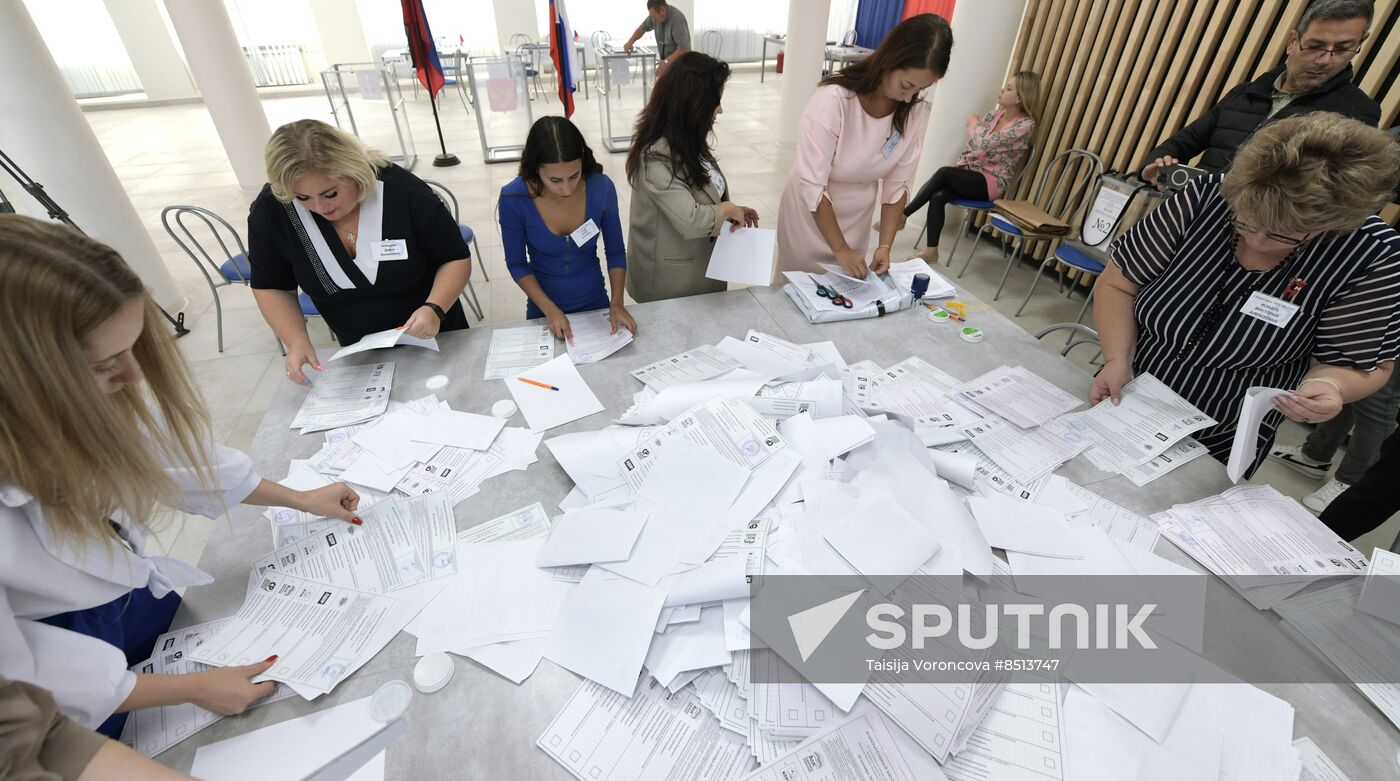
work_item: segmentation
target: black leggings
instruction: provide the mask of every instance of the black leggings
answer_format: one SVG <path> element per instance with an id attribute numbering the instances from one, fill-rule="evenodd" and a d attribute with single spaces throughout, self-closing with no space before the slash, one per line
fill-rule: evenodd
<path id="1" fill-rule="evenodd" d="M 982 173 L 966 168 L 948 166 L 941 168 L 925 183 L 903 211 L 906 217 L 911 215 L 926 204 L 928 205 L 927 230 L 927 243 L 929 247 L 937 247 L 945 219 L 945 205 L 957 198 L 988 200 L 988 195 L 985 178 Z"/>
<path id="2" fill-rule="evenodd" d="M 1400 474 L 1400 430 L 1385 441 L 1378 459 L 1364 474 L 1361 479 L 1332 501 L 1320 516 L 1321 521 L 1345 540 L 1351 541 L 1378 527 L 1400 509 L 1400 492 L 1395 489 L 1396 476 Z"/>

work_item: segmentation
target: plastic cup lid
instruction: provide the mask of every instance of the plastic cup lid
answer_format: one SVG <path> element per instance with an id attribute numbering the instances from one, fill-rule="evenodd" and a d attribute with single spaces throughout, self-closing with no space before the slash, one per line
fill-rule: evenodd
<path id="1" fill-rule="evenodd" d="M 941 309 L 933 309 L 928 311 L 926 317 L 931 321 L 941 323 L 950 322 L 951 316 L 948 311 Z"/>
<path id="2" fill-rule="evenodd" d="M 505 419 L 513 416 L 517 411 L 517 405 L 511 400 L 505 399 L 497 402 L 492 406 L 491 411 L 492 416 Z"/>
<path id="3" fill-rule="evenodd" d="M 447 386 L 450 380 L 446 375 L 434 375 L 426 380 L 426 387 L 430 390 L 438 390 Z"/>
<path id="4" fill-rule="evenodd" d="M 370 715 L 376 721 L 387 724 L 400 718 L 407 710 L 413 699 L 413 693 L 411 687 L 402 680 L 392 680 L 384 684 L 377 689 L 371 700 L 370 707 Z"/>
<path id="5" fill-rule="evenodd" d="M 984 338 L 984 334 L 980 329 L 973 327 L 963 327 L 959 333 L 959 337 L 965 341 L 972 342 L 981 342 Z"/>
<path id="6" fill-rule="evenodd" d="M 433 693 L 445 687 L 450 681 L 455 671 L 455 665 L 453 661 L 446 653 L 440 652 L 427 654 L 416 664 L 413 674 L 414 686 L 422 693 Z"/>

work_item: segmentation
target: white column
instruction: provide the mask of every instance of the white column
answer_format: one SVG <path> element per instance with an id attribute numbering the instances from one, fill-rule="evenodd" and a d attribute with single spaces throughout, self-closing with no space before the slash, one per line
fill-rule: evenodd
<path id="1" fill-rule="evenodd" d="M 534 0 L 492 0 L 500 51 L 504 53 L 510 50 L 509 42 L 511 37 L 518 33 L 526 33 L 538 42 L 546 31 L 539 16 Z"/>
<path id="2" fill-rule="evenodd" d="M 271 130 L 256 91 L 252 76 L 223 3 L 212 0 L 166 0 L 166 7 L 193 74 L 239 184 L 244 190 L 255 191 L 266 182 L 264 151 Z"/>
<path id="3" fill-rule="evenodd" d="M 338 64 L 372 62 L 373 58 L 362 25 L 356 3 L 343 0 L 310 0 L 309 4 L 320 35 L 323 50 L 329 64 Z"/>
<path id="4" fill-rule="evenodd" d="M 114 247 L 141 278 L 160 304 L 173 312 L 185 308 L 183 300 L 156 247 L 44 43 L 23 2 L 16 0 L 0 0 L 0 73 L 11 74 L 0 94 L 0 116 L 19 118 L 23 121 L 0 122 L 0 146 L 23 171 L 40 184 L 84 232 Z M 47 213 L 10 178 L 0 176 L 0 186 L 19 212 L 47 220 Z"/>
<path id="5" fill-rule="evenodd" d="M 920 185 L 939 168 L 953 164 L 967 143 L 966 120 L 970 114 L 980 114 L 994 108 L 997 94 L 1005 79 L 1026 4 L 1024 0 L 1000 0 L 996 2 L 961 2 L 956 5 L 951 23 L 954 39 L 954 46 L 947 74 L 927 98 L 931 100 L 931 112 L 915 186 Z"/>
<path id="6" fill-rule="evenodd" d="M 822 73 L 828 19 L 830 12 L 830 0 L 790 0 L 781 93 L 779 145 L 788 149 L 795 148 L 797 130 L 803 110 L 815 90 Z"/>
<path id="7" fill-rule="evenodd" d="M 147 96 L 151 100 L 185 99 L 198 97 L 199 93 L 159 11 L 156 0 L 105 0 L 106 7 Z"/>

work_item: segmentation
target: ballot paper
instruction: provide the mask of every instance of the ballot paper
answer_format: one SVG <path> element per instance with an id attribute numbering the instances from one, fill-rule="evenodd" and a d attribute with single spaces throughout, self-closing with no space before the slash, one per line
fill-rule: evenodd
<path id="1" fill-rule="evenodd" d="M 967 404 L 975 410 L 981 409 L 1011 421 L 1023 429 L 1034 428 L 1083 404 L 1083 399 L 1065 391 L 1023 367 L 1002 366 L 952 390 L 955 398 Z"/>
<path id="2" fill-rule="evenodd" d="M 1364 574 L 1368 565 L 1365 557 L 1294 500 L 1268 485 L 1242 485 L 1196 503 L 1177 505 L 1153 517 L 1168 538 L 1203 565 L 1238 588 L 1240 577 L 1247 576 L 1250 585 L 1306 583 L 1325 577 Z"/>
<path id="3" fill-rule="evenodd" d="M 351 440 L 387 470 L 400 470 L 417 462 L 428 461 L 443 445 L 413 440 L 410 435 L 416 433 L 425 416 L 406 407 L 390 412 L 374 424 L 364 427 Z"/>
<path id="4" fill-rule="evenodd" d="M 743 777 L 743 781 L 941 781 L 947 777 L 930 756 L 908 736 L 895 727 L 873 706 L 863 705 L 848 717 L 805 740 L 785 755 L 766 764 L 762 769 Z"/>
<path id="5" fill-rule="evenodd" d="M 314 384 L 289 427 L 300 429 L 302 434 L 360 423 L 382 415 L 388 406 L 394 373 L 394 362 L 385 362 L 362 366 L 330 368 L 318 375 Z"/>
<path id="6" fill-rule="evenodd" d="M 543 431 L 603 411 L 604 407 L 581 377 L 567 353 L 524 372 L 504 378 L 507 387 L 532 430 Z M 521 381 L 525 378 L 559 389 L 552 390 Z"/>
<path id="7" fill-rule="evenodd" d="M 680 437 L 709 450 L 746 470 L 752 470 L 787 445 L 772 424 L 743 402 L 714 398 L 672 419 L 670 423 L 652 433 L 631 452 L 618 461 L 618 465 L 623 478 L 634 491 L 639 491 L 657 460 L 671 440 Z"/>
<path id="8" fill-rule="evenodd" d="M 936 428 L 956 425 L 960 421 L 948 404 L 948 397 L 942 390 L 921 380 L 915 379 L 883 383 L 875 387 L 866 409 L 878 411 L 896 416 L 916 427 L 932 427 Z"/>
<path id="9" fill-rule="evenodd" d="M 915 274 L 923 273 L 929 276 L 927 292 L 923 295 L 924 300 L 954 298 L 957 294 L 952 284 L 937 272 L 932 269 L 926 261 L 919 257 L 914 257 L 904 261 L 890 264 L 888 275 L 893 286 L 900 291 L 911 291 Z"/>
<path id="10" fill-rule="evenodd" d="M 333 361 L 351 355 L 370 350 L 390 348 L 399 345 L 404 345 L 428 348 L 435 352 L 440 351 L 436 337 L 421 338 L 410 335 L 407 331 L 400 327 L 366 335 L 354 344 L 341 348 L 328 360 Z"/>
<path id="11" fill-rule="evenodd" d="M 443 409 L 439 409 L 426 416 L 420 415 L 405 419 L 413 424 L 405 433 L 410 440 L 479 451 L 488 449 L 505 426 L 505 420 L 497 417 Z"/>
<path id="12" fill-rule="evenodd" d="M 627 697 L 633 695 L 665 598 L 665 589 L 645 586 L 593 566 L 573 589 L 565 600 L 544 655 L 561 666 Z"/>
<path id="13" fill-rule="evenodd" d="M 1140 487 L 1197 458 L 1207 455 L 1209 450 L 1193 438 L 1188 437 L 1178 442 L 1161 454 L 1150 460 L 1134 467 L 1115 470 Z M 1094 460 L 1091 452 L 1086 452 L 1092 462 Z"/>
<path id="14" fill-rule="evenodd" d="M 956 454 L 966 454 L 976 459 L 975 472 L 975 484 L 978 490 L 984 490 L 990 493 L 1001 493 L 1026 501 L 1037 501 L 1045 489 L 1051 475 L 1047 473 L 1030 481 L 1020 481 L 1004 470 L 991 459 L 978 447 L 968 442 L 958 442 L 936 446 L 936 450 Z"/>
<path id="15" fill-rule="evenodd" d="M 835 290 L 852 301 L 853 309 L 861 309 L 884 297 L 892 292 L 890 285 L 877 275 L 870 273 L 861 280 L 847 274 L 842 267 L 836 264 L 820 263 L 825 272 L 817 277 L 822 284 Z"/>
<path id="16" fill-rule="evenodd" d="M 1274 411 L 1273 399 L 1279 396 L 1290 395 L 1291 391 L 1280 389 L 1254 386 L 1247 389 L 1242 400 L 1234 437 L 1226 468 L 1227 474 L 1232 481 L 1238 482 L 1256 459 L 1259 447 L 1258 432 L 1264 418 L 1269 412 Z"/>
<path id="17" fill-rule="evenodd" d="M 704 345 L 653 363 L 631 372 L 632 376 L 642 382 L 648 387 L 659 392 L 672 385 L 710 380 L 738 367 L 738 363 L 710 345 Z"/>
<path id="18" fill-rule="evenodd" d="M 123 743 L 147 757 L 153 757 L 219 720 L 222 716 L 191 703 L 182 703 L 134 710 L 127 719 L 120 739 Z M 211 666 L 188 659 L 190 651 L 202 644 L 205 638 L 221 629 L 229 619 L 221 619 L 168 632 L 156 638 L 152 657 L 131 670 L 142 675 L 177 675 L 207 671 Z M 254 707 L 296 695 L 290 688 L 279 684 L 271 695 L 255 702 Z"/>
<path id="19" fill-rule="evenodd" d="M 555 340 L 547 325 L 531 325 L 514 328 L 493 329 L 486 359 L 483 379 L 502 379 L 525 371 L 554 358 Z"/>
<path id="20" fill-rule="evenodd" d="M 1030 483 L 1044 476 L 1088 447 L 1089 443 L 1073 431 L 1053 432 L 1040 428 L 1028 430 L 1020 429 L 1005 420 L 990 418 L 962 429 L 976 447 L 1016 482 Z"/>
<path id="21" fill-rule="evenodd" d="M 1308 737 L 1304 737 L 1294 740 L 1293 747 L 1299 751 L 1303 766 L 1299 781 L 1350 781 L 1349 777 Z"/>
<path id="22" fill-rule="evenodd" d="M 967 502 L 989 544 L 994 548 L 1048 557 L 1078 558 L 1080 553 L 1063 514 L 1053 507 L 1020 501 L 1003 496 L 969 496 Z"/>
<path id="23" fill-rule="evenodd" d="M 325 584 L 275 572 L 262 576 L 257 587 L 226 625 L 189 654 L 193 660 L 216 666 L 240 666 L 262 661 L 276 654 L 279 658 L 264 677 L 316 692 L 329 692 L 383 646 L 376 643 L 376 630 L 390 618 L 395 605 L 394 597 Z"/>
<path id="24" fill-rule="evenodd" d="M 646 669 L 659 683 L 669 686 L 681 673 L 719 667 L 730 663 L 732 657 L 725 644 L 723 612 L 719 605 L 701 608 L 699 620 L 674 625 L 655 635 L 647 654 L 645 664 Z"/>
<path id="25" fill-rule="evenodd" d="M 1112 464 L 1118 471 L 1145 463 L 1163 454 L 1177 442 L 1197 431 L 1216 425 L 1215 421 L 1150 374 L 1140 374 L 1123 388 L 1120 404 L 1106 398 L 1088 411 L 1065 416 L 1047 425 L 1070 427 L 1093 444 L 1087 455 L 1097 463 Z"/>
<path id="26" fill-rule="evenodd" d="M 726 223 L 715 240 L 705 274 L 707 278 L 733 283 L 754 286 L 768 286 L 773 282 L 774 254 L 777 231 L 773 229 L 753 227 L 742 227 L 732 230 L 730 225 Z"/>
<path id="27" fill-rule="evenodd" d="M 498 441 L 485 450 L 480 451 L 451 447 L 442 447 L 431 459 L 416 464 L 404 471 L 394 485 L 395 491 L 411 496 L 429 493 L 440 493 L 446 495 L 454 506 L 475 493 L 482 481 L 506 468 L 507 449 Z"/>
<path id="28" fill-rule="evenodd" d="M 784 401 L 801 404 L 801 408 L 780 417 L 785 417 L 809 410 L 814 418 L 828 418 L 842 415 L 844 406 L 843 384 L 838 380 L 822 379 L 804 382 L 791 382 L 768 384 L 758 390 L 756 399 L 774 402 Z M 750 399 L 748 403 L 752 406 L 763 402 Z"/>
<path id="29" fill-rule="evenodd" d="M 332 481 L 312 468 L 304 461 L 293 460 L 290 465 L 286 477 L 278 482 L 287 487 L 297 491 L 307 491 L 331 485 Z M 313 514 L 291 508 L 290 507 L 270 507 L 263 513 L 272 523 L 274 531 L 278 525 L 309 522 L 318 519 Z M 366 506 L 362 496 L 361 507 Z"/>
<path id="30" fill-rule="evenodd" d="M 625 425 L 654 425 L 666 423 L 699 404 L 718 398 L 743 400 L 748 404 L 763 388 L 768 378 L 745 369 L 739 369 L 719 378 L 698 382 L 688 382 L 672 384 L 648 399 L 628 410 L 618 422 Z M 652 392 L 648 389 L 636 395 L 640 397 Z"/>
<path id="31" fill-rule="evenodd" d="M 722 728 L 717 720 L 701 706 L 693 689 L 685 688 L 673 695 L 653 678 L 628 686 L 625 694 L 610 690 L 594 682 L 584 681 L 539 739 L 536 745 L 582 781 L 642 781 L 646 779 L 686 779 L 696 781 L 730 781 L 749 771 L 754 766 L 743 737 Z"/>
<path id="32" fill-rule="evenodd" d="M 1050 477 L 1051 482 L 1060 484 L 1068 493 L 1081 501 L 1087 509 L 1066 514 L 1066 520 L 1071 527 L 1096 526 L 1103 529 L 1112 537 L 1146 551 L 1152 551 L 1161 533 L 1156 524 L 1147 518 L 1118 505 L 1058 475 Z"/>
<path id="33" fill-rule="evenodd" d="M 608 310 L 593 310 L 568 315 L 571 336 L 567 344 L 567 351 L 575 366 L 598 362 L 609 356 L 633 341 L 633 334 L 625 326 L 619 325 L 614 334 Z"/>
<path id="34" fill-rule="evenodd" d="M 253 561 L 253 569 L 260 577 L 283 573 L 322 583 L 375 593 L 385 593 L 451 575 L 457 571 L 455 523 L 450 500 L 443 494 L 431 493 L 415 497 L 389 500 L 362 511 L 363 526 L 341 522 Z"/>
<path id="35" fill-rule="evenodd" d="M 365 697 L 197 748 L 190 773 L 207 781 L 245 781 L 250 778 L 265 781 L 292 781 L 344 779 L 348 781 L 383 781 L 385 750 L 406 731 L 408 724 L 402 720 L 386 724 L 373 718 L 370 705 L 372 697 Z"/>
<path id="36" fill-rule="evenodd" d="M 630 485 L 636 480 L 636 492 L 673 513 L 682 515 L 698 523 L 705 523 L 725 513 L 739 496 L 750 476 L 749 470 L 713 449 L 696 443 L 688 438 L 681 437 L 669 442 L 654 455 L 643 453 L 646 459 L 644 468 L 630 456 L 622 461 Z"/>
<path id="37" fill-rule="evenodd" d="M 537 567 L 554 567 L 596 563 L 625 561 L 629 558 L 647 520 L 648 514 L 634 509 L 590 508 L 566 513 L 554 521 L 548 539 L 539 551 L 536 561 Z"/>
<path id="38" fill-rule="evenodd" d="M 902 509 L 891 495 L 886 494 L 864 504 L 864 512 L 841 521 L 823 534 L 823 538 L 853 569 L 888 595 L 902 580 L 912 574 L 941 549 L 941 543 L 915 519 Z"/>
<path id="39" fill-rule="evenodd" d="M 1067 754 L 1058 685 L 1026 683 L 1006 685 L 995 698 L 988 713 L 978 722 L 966 749 L 959 752 L 943 765 L 943 771 L 949 781 L 1058 781 L 1069 777 L 1065 769 Z"/>

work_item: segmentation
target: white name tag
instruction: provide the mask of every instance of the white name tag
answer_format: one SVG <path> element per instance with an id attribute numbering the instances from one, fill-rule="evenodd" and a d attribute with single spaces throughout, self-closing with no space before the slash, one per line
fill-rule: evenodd
<path id="1" fill-rule="evenodd" d="M 372 245 L 372 258 L 377 261 L 390 261 L 407 260 L 408 254 L 405 239 L 386 239 Z"/>
<path id="2" fill-rule="evenodd" d="M 1287 326 L 1299 309 L 1298 305 L 1255 291 L 1243 305 L 1239 312 L 1280 328 Z"/>
<path id="3" fill-rule="evenodd" d="M 881 154 L 885 159 L 889 159 L 895 149 L 902 140 L 902 136 L 899 131 L 894 131 L 881 150 Z"/>
<path id="4" fill-rule="evenodd" d="M 591 239 L 599 234 L 600 230 L 596 225 L 592 219 L 589 219 L 569 236 L 577 246 L 581 247 Z"/>

